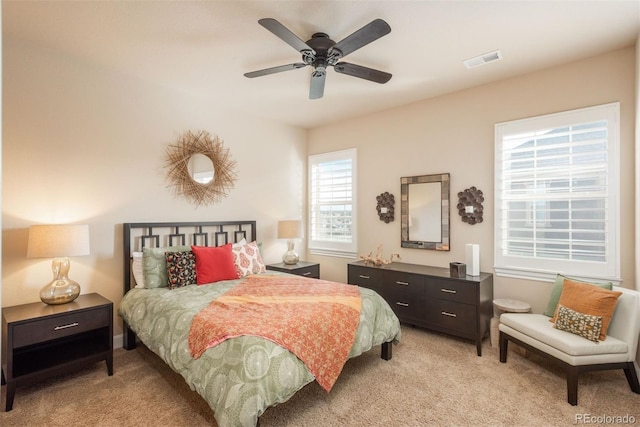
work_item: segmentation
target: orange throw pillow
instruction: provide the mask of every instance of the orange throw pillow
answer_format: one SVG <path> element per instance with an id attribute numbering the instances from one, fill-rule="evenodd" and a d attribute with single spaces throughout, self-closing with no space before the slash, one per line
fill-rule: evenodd
<path id="1" fill-rule="evenodd" d="M 614 312 L 618 297 L 622 294 L 622 292 L 604 289 L 593 285 L 575 282 L 565 278 L 563 288 L 558 304 L 580 313 L 602 317 L 602 327 L 599 339 L 605 340 L 608 327 Z M 551 321 L 555 322 L 558 315 L 557 308 Z"/>

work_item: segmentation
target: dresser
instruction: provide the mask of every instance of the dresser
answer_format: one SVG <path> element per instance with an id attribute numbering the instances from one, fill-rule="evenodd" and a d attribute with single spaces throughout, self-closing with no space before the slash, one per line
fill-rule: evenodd
<path id="1" fill-rule="evenodd" d="M 365 265 L 363 261 L 348 263 L 348 283 L 372 289 L 381 295 L 389 304 L 401 322 L 475 341 L 478 356 L 481 356 L 483 338 L 487 335 L 492 314 L 493 286 L 493 274 L 481 272 L 479 276 L 451 277 L 449 268 L 443 268 L 397 262 L 379 267 Z"/>

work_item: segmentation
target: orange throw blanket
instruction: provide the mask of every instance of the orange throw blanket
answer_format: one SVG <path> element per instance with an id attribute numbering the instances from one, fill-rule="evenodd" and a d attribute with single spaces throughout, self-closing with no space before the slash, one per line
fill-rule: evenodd
<path id="1" fill-rule="evenodd" d="M 258 336 L 268 339 L 289 350 L 303 362 L 325 390 L 330 391 L 342 369 L 355 340 L 356 331 L 358 327 L 361 307 L 361 296 L 357 286 L 301 277 L 249 275 L 238 285 L 212 302 L 194 317 L 189 331 L 189 348 L 193 358 L 199 358 L 205 350 L 227 339 L 244 335 Z"/>

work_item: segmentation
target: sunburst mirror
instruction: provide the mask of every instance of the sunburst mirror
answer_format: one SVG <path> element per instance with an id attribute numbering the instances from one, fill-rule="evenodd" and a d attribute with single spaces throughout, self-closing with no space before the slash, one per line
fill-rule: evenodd
<path id="1" fill-rule="evenodd" d="M 236 178 L 235 168 L 236 164 L 222 140 L 216 135 L 212 135 L 206 131 L 187 131 L 179 137 L 176 143 L 169 145 L 166 152 L 165 165 L 167 169 L 167 178 L 176 195 L 183 196 L 197 206 L 219 202 L 224 197 L 233 189 Z"/>

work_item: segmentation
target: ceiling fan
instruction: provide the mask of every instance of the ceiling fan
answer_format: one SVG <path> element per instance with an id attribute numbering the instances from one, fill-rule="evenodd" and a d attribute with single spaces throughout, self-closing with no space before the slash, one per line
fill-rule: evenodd
<path id="1" fill-rule="evenodd" d="M 323 97 L 326 75 L 326 71 L 328 67 L 332 66 L 336 72 L 383 84 L 390 80 L 392 74 L 347 62 L 338 62 L 341 58 L 389 33 L 392 29 L 383 19 L 376 19 L 337 43 L 330 39 L 326 33 L 314 33 L 310 39 L 305 42 L 274 18 L 264 18 L 257 22 L 298 51 L 302 56 L 302 62 L 293 63 L 245 73 L 245 77 L 252 78 L 305 67 L 312 66 L 313 70 L 311 77 L 309 99 L 317 99 Z"/>

